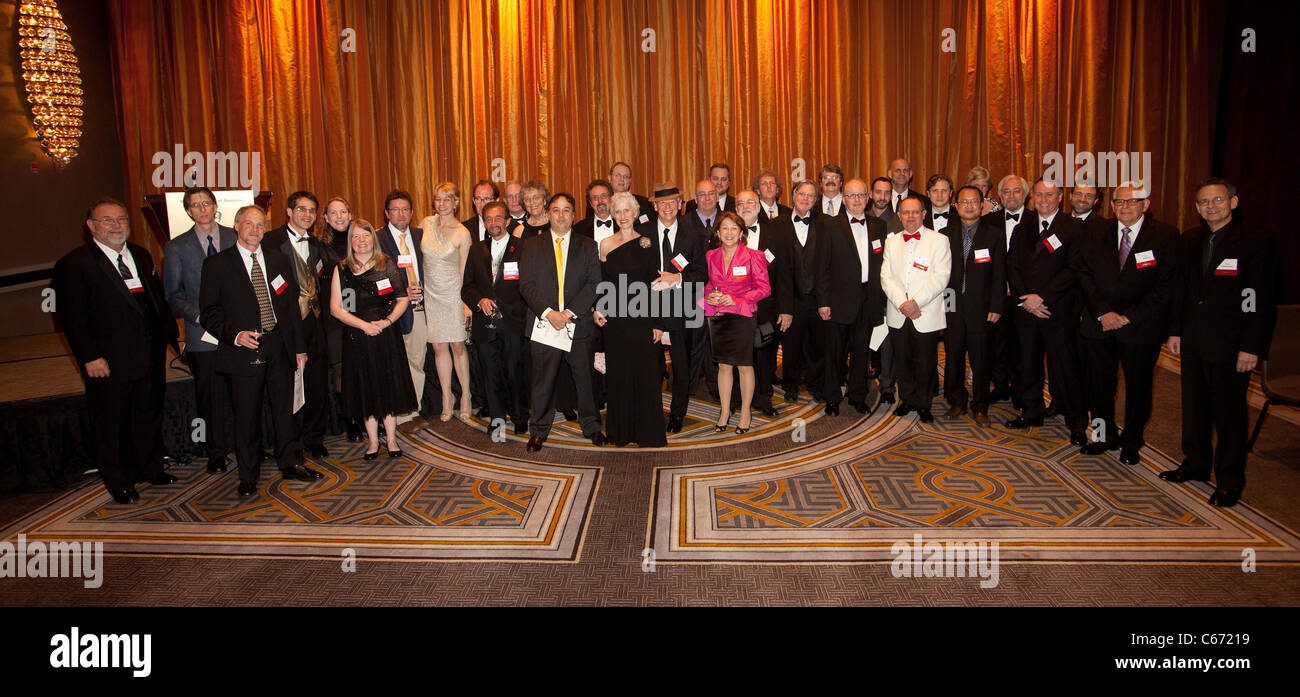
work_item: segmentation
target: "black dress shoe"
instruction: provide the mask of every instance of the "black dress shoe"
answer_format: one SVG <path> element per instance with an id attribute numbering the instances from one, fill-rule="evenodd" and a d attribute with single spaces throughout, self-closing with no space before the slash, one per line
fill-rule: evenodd
<path id="1" fill-rule="evenodd" d="M 893 411 L 893 416 L 903 417 L 907 416 L 913 410 L 904 402 L 899 404 Z"/>
<path id="2" fill-rule="evenodd" d="M 300 464 L 288 469 L 281 470 L 281 474 L 284 479 L 291 480 L 297 479 L 306 480 L 314 480 L 323 478 L 324 475 L 320 472 Z"/>
<path id="3" fill-rule="evenodd" d="M 1212 505 L 1223 507 L 1228 507 L 1235 506 L 1241 497 L 1239 492 L 1233 492 L 1221 489 L 1217 489 L 1211 495 L 1207 501 Z"/>
<path id="4" fill-rule="evenodd" d="M 764 417 L 771 418 L 778 418 L 779 414 L 778 410 L 770 404 L 761 408 L 760 412 Z"/>
<path id="5" fill-rule="evenodd" d="M 679 433 L 683 426 L 683 419 L 680 417 L 670 416 L 667 423 L 666 432 L 672 434 Z"/>
<path id="6" fill-rule="evenodd" d="M 1133 466 L 1139 464 L 1140 460 L 1140 448 L 1132 447 L 1123 447 L 1119 459 L 1122 464 Z"/>
<path id="7" fill-rule="evenodd" d="M 228 467 L 225 456 L 218 458 L 210 458 L 207 465 L 206 469 L 208 473 L 223 473 L 227 471 Z"/>
<path id="8" fill-rule="evenodd" d="M 1194 481 L 1209 482 L 1209 474 L 1200 475 L 1194 474 L 1180 467 L 1175 469 L 1162 472 L 1158 475 L 1160 479 L 1171 482 L 1178 483 L 1189 481 Z"/>
<path id="9" fill-rule="evenodd" d="M 545 439 L 537 434 L 530 437 L 530 438 L 526 446 L 526 452 L 536 452 L 541 449 Z"/>
<path id="10" fill-rule="evenodd" d="M 839 405 L 836 403 L 828 403 L 825 407 L 824 411 L 826 415 L 831 416 L 839 416 Z"/>
<path id="11" fill-rule="evenodd" d="M 359 423 L 355 421 L 349 421 L 346 428 L 346 439 L 350 442 L 361 442 L 363 430 Z"/>
<path id="12" fill-rule="evenodd" d="M 800 404 L 801 402 L 800 396 L 797 390 L 791 389 L 784 389 L 783 401 L 789 404 Z"/>
<path id="13" fill-rule="evenodd" d="M 599 431 L 592 435 L 590 439 L 593 445 L 597 447 L 603 446 L 608 442 L 606 436 L 603 432 Z"/>
<path id="14" fill-rule="evenodd" d="M 563 414 L 566 421 L 576 421 L 578 417 L 576 411 L 570 410 L 564 410 Z"/>
<path id="15" fill-rule="evenodd" d="M 934 419 L 930 409 L 928 408 L 917 409 L 918 418 L 921 423 L 932 423 Z"/>
<path id="16" fill-rule="evenodd" d="M 1070 443 L 1074 445 L 1083 446 L 1088 444 L 1087 436 L 1085 431 L 1081 429 L 1082 430 L 1076 430 L 1071 432 Z"/>
<path id="17" fill-rule="evenodd" d="M 849 404 L 857 410 L 861 414 L 866 414 L 869 410 L 867 404 L 864 402 L 850 400 Z"/>
<path id="18" fill-rule="evenodd" d="M 139 500 L 139 494 L 133 487 L 120 491 L 110 492 L 115 501 L 120 504 L 129 504 Z"/>
<path id="19" fill-rule="evenodd" d="M 896 402 L 894 393 L 890 392 L 886 392 L 881 394 L 881 404 L 892 404 Z"/>
<path id="20" fill-rule="evenodd" d="M 514 433 L 517 435 L 523 435 L 528 433 L 528 425 L 527 420 L 523 422 L 515 422 L 514 427 Z"/>
<path id="21" fill-rule="evenodd" d="M 1095 456 L 1100 455 L 1108 451 L 1119 449 L 1119 442 L 1109 441 L 1098 441 L 1085 444 L 1082 446 L 1080 452 L 1085 455 Z"/>
<path id="22" fill-rule="evenodd" d="M 1029 419 L 1022 415 L 1004 423 L 1008 428 L 1019 429 L 1034 427 L 1041 427 L 1043 424 L 1043 419 Z"/>
<path id="23" fill-rule="evenodd" d="M 238 486 L 238 495 L 241 497 L 248 497 L 255 493 L 258 488 L 256 483 L 249 483 L 241 481 Z"/>
<path id="24" fill-rule="evenodd" d="M 328 450 L 322 445 L 307 448 L 307 452 L 314 457 L 326 458 L 329 454 Z"/>
<path id="25" fill-rule="evenodd" d="M 1058 404 L 1054 401 L 1046 407 L 1044 411 L 1044 418 L 1053 418 L 1061 414 L 1061 410 Z"/>
<path id="26" fill-rule="evenodd" d="M 163 486 L 175 483 L 179 479 L 174 475 L 164 472 L 163 472 L 148 480 L 149 483 L 154 485 Z"/>

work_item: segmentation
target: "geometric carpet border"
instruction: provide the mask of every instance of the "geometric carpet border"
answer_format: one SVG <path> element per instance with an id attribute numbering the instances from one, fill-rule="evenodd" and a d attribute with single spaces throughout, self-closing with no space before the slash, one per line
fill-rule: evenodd
<path id="1" fill-rule="evenodd" d="M 1170 457 L 1148 446 L 1138 467 L 1123 466 L 1112 456 L 1083 457 L 1068 441 L 1068 431 L 1057 419 L 1026 433 L 995 426 L 980 430 L 969 418 L 921 424 L 915 415 L 899 418 L 883 407 L 831 436 L 765 457 L 709 464 L 655 467 L 645 542 L 656 563 L 844 564 L 893 562 L 895 542 L 912 543 L 919 533 L 925 542 L 998 543 L 1001 562 L 1204 563 L 1241 564 L 1245 547 L 1254 550 L 1258 564 L 1300 564 L 1300 535 L 1243 503 L 1230 509 L 1208 505 L 1209 485 L 1199 483 L 1172 484 L 1158 479 L 1159 472 L 1178 466 Z M 990 409 L 992 424 L 1015 416 L 1007 406 Z M 1027 477 L 1008 485 L 1005 472 L 1033 474 L 1039 481 Z M 932 519 L 918 518 L 917 509 L 937 511 Z M 1057 520 L 1051 514 L 1064 502 L 1068 511 Z M 947 407 L 936 400 L 933 411 Z M 1030 506 L 1013 505 L 1020 498 Z"/>
<path id="2" fill-rule="evenodd" d="M 140 503 L 118 506 L 95 478 L 0 530 L 0 540 L 14 543 L 21 532 L 30 541 L 104 542 L 104 555 L 342 559 L 347 548 L 361 561 L 479 561 L 578 562 L 600 479 L 600 468 L 526 461 L 484 454 L 435 436 L 413 424 L 398 431 L 404 457 L 390 460 L 363 461 L 364 445 L 330 440 L 331 458 L 308 463 L 326 476 L 314 482 L 283 481 L 272 462 L 263 462 L 260 495 L 245 500 L 236 497 L 237 471 L 210 476 L 200 464 L 168 470 L 181 478 L 174 486 L 139 485 Z"/>

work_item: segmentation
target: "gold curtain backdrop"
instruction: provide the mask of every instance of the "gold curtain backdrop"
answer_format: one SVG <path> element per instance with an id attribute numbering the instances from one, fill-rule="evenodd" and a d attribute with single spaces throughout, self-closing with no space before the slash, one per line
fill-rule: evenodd
<path id="1" fill-rule="evenodd" d="M 135 202 L 152 192 L 153 155 L 181 144 L 186 152 L 261 152 L 261 186 L 274 192 L 273 223 L 284 221 L 284 195 L 299 188 L 352 201 L 354 214 L 380 223 L 383 196 L 394 187 L 410 190 L 419 216 L 432 212 L 432 187 L 446 179 L 462 187 L 462 219 L 471 211 L 469 187 L 502 160 L 506 179 L 536 179 L 581 198 L 586 183 L 620 159 L 632 163 L 638 194 L 667 179 L 689 193 L 715 160 L 732 165 L 733 191 L 746 187 L 756 171 L 771 167 L 788 183 L 800 157 L 809 179 L 828 161 L 865 180 L 883 174 L 892 157 L 909 157 L 919 191 L 929 175 L 942 171 L 961 184 L 970 166 L 985 165 L 996 179 L 1012 171 L 1034 179 L 1049 151 L 1151 152 L 1152 213 L 1183 228 L 1195 222 L 1192 185 L 1210 174 L 1210 36 L 1218 31 L 1204 2 L 1180 0 L 1109 2 L 1081 0 L 752 0 L 747 2 L 620 0 L 341 0 L 321 3 L 272 0 L 112 0 L 111 33 L 128 196 Z"/>

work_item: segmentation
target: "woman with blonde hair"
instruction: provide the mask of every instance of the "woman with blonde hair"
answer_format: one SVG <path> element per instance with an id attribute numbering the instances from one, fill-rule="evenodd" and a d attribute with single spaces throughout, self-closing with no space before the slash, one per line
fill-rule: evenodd
<path id="1" fill-rule="evenodd" d="M 436 367 L 442 394 L 441 421 L 450 421 L 456 405 L 451 383 L 453 367 L 461 386 L 460 418 L 467 421 L 471 415 L 471 398 L 469 364 L 465 341 L 467 337 L 466 327 L 472 317 L 472 311 L 461 299 L 461 289 L 465 266 L 473 241 L 468 230 L 456 217 L 460 199 L 458 187 L 450 182 L 443 182 L 436 187 L 434 193 L 435 214 L 424 218 L 420 226 L 424 232 L 421 245 L 424 263 L 424 293 L 428 340 L 434 346 Z"/>
<path id="2" fill-rule="evenodd" d="M 418 408 L 400 329 L 394 329 L 394 323 L 405 311 L 409 300 L 405 291 L 406 277 L 393 261 L 380 251 L 373 226 L 364 220 L 355 220 L 350 227 L 347 257 L 338 263 L 331 285 L 330 314 L 343 324 L 342 354 L 344 411 L 348 418 L 364 422 L 369 444 L 364 459 L 371 460 L 378 456 L 378 421 L 384 421 L 389 458 L 401 456 L 396 440 L 395 414 L 408 413 Z M 343 301 L 345 290 L 349 299 L 346 307 Z"/>

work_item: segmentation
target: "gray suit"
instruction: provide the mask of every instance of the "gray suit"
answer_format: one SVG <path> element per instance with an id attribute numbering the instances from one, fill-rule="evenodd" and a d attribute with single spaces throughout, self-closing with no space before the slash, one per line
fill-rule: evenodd
<path id="1" fill-rule="evenodd" d="M 163 261 L 163 282 L 165 299 L 171 309 L 185 320 L 186 358 L 195 383 L 197 412 L 206 425 L 205 449 L 210 468 L 225 463 L 233 423 L 227 423 L 231 418 L 229 387 L 225 376 L 215 371 L 217 344 L 201 341 L 205 330 L 199 325 L 201 274 L 206 257 L 207 238 L 192 227 L 188 231 L 176 237 L 165 246 Z M 212 242 L 217 253 L 230 248 L 236 244 L 236 233 L 232 228 L 219 225 Z"/>
<path id="2" fill-rule="evenodd" d="M 163 263 L 163 282 L 166 301 L 174 312 L 186 320 L 186 352 L 207 352 L 216 350 L 217 345 L 201 341 L 204 330 L 198 323 L 200 282 L 203 262 L 206 257 L 206 235 L 202 239 L 195 228 L 191 227 L 188 231 L 176 237 L 165 245 Z M 213 241 L 217 252 L 230 248 L 236 243 L 236 234 L 232 227 L 219 226 Z"/>

